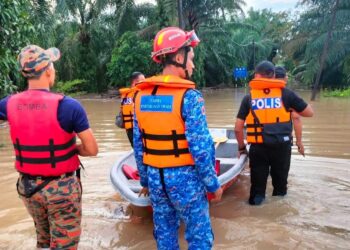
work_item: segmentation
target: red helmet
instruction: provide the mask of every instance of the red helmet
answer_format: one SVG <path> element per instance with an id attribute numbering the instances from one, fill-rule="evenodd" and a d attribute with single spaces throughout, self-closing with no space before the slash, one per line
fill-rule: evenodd
<path id="1" fill-rule="evenodd" d="M 152 58 L 155 62 L 159 63 L 161 62 L 160 57 L 164 55 L 175 53 L 180 49 L 187 46 L 196 47 L 200 41 L 197 36 L 194 30 L 186 32 L 181 29 L 177 27 L 167 27 L 158 32 L 155 38 L 153 47 Z"/>

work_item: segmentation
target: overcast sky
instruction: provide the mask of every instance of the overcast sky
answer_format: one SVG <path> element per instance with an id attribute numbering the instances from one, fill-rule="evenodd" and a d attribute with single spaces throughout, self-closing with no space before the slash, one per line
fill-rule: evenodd
<path id="1" fill-rule="evenodd" d="M 246 10 L 252 7 L 255 9 L 261 9 L 266 8 L 271 9 L 274 11 L 294 10 L 296 4 L 299 0 L 245 0 L 245 1 L 247 5 L 245 8 Z M 149 2 L 155 3 L 155 1 L 153 0 L 135 0 L 136 3 Z M 209 1 L 211 0 L 206 0 Z"/>
<path id="2" fill-rule="evenodd" d="M 261 9 L 266 8 L 274 10 L 272 11 L 276 11 L 293 10 L 294 9 L 298 1 L 299 0 L 264 0 L 266 1 L 260 0 L 245 0 L 245 1 L 247 5 L 247 9 L 250 9 L 248 8 L 253 7 L 255 9 Z"/>

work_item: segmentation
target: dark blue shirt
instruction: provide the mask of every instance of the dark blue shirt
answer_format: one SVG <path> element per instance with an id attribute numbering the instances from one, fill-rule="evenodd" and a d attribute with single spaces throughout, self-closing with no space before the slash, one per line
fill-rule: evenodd
<path id="1" fill-rule="evenodd" d="M 65 96 L 60 102 L 58 108 L 58 121 L 62 129 L 69 133 L 74 132 L 78 133 L 82 132 L 90 127 L 85 110 L 79 102 L 71 97 Z M 0 99 L 0 120 L 7 120 L 7 104 L 10 96 Z"/>

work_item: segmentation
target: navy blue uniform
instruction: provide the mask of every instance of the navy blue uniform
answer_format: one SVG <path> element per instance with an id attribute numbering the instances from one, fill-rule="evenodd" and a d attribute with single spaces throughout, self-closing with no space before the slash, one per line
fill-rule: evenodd
<path id="1" fill-rule="evenodd" d="M 189 150 L 193 157 L 196 166 L 186 166 L 171 168 L 164 168 L 164 177 L 165 191 L 162 184 L 159 169 L 143 164 L 143 149 L 141 132 L 138 125 L 137 117 L 134 114 L 134 148 L 136 160 L 141 179 L 141 186 L 149 188 L 151 201 L 153 206 L 154 222 L 154 236 L 157 242 L 158 249 L 179 249 L 178 240 L 178 230 L 181 219 L 186 225 L 185 237 L 189 245 L 189 249 L 211 249 L 214 239 L 211 227 L 209 213 L 209 206 L 205 191 L 214 192 L 220 187 L 214 168 L 215 160 L 215 150 L 213 141 L 208 129 L 207 125 L 203 98 L 199 92 L 195 90 L 190 90 L 185 93 L 182 108 L 182 116 L 184 120 L 186 129 L 185 135 L 189 145 Z"/>

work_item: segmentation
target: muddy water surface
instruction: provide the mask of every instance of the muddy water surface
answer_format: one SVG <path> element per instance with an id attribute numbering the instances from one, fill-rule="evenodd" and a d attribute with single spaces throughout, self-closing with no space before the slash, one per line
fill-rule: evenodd
<path id="1" fill-rule="evenodd" d="M 241 176 L 237 184 L 233 186 L 225 193 L 221 202 L 211 206 L 212 223 L 215 235 L 214 249 L 350 249 L 350 99 L 322 98 L 312 104 L 315 111 L 315 118 L 303 119 L 304 127 L 303 137 L 306 150 L 306 157 L 299 156 L 294 147 L 289 182 L 289 194 L 283 199 L 270 196 L 272 190 L 269 182 L 266 201 L 261 207 L 249 207 L 246 202 L 249 191 L 249 172 L 247 168 Z M 84 158 L 83 162 L 87 170 L 83 179 L 83 231 L 79 249 L 156 249 L 152 234 L 152 219 L 149 211 L 130 206 L 113 189 L 109 180 L 109 171 L 112 164 L 126 151 L 131 149 L 124 131 L 115 127 L 114 118 L 119 106 L 118 100 L 92 100 L 82 99 L 81 101 L 86 108 L 90 122 L 100 146 L 100 154 L 93 158 Z M 13 169 L 13 156 L 6 125 L 0 123 L 0 187 L 1 191 L 0 210 L 0 249 L 35 249 L 35 233 L 33 223 L 16 193 L 15 184 L 18 175 Z M 219 90 L 205 93 L 208 121 L 210 127 L 223 127 L 232 128 L 239 105 L 244 94 L 244 90 Z M 180 237 L 182 249 L 186 249 L 186 244 L 183 238 L 183 228 Z M 309 93 L 300 93 L 305 99 L 309 99 Z"/>

